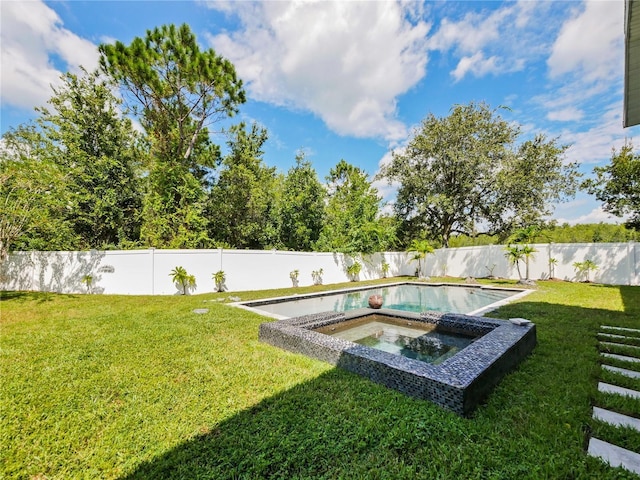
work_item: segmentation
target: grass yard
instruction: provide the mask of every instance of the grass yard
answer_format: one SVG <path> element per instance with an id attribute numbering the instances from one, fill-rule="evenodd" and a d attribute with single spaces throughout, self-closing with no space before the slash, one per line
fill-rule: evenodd
<path id="1" fill-rule="evenodd" d="M 1 389 L 0 432 L 0 478 L 72 478 L 222 478 L 511 479 L 546 478 L 611 479 L 638 478 L 623 470 L 610 468 L 584 454 L 590 432 L 640 453 L 640 433 L 610 428 L 591 419 L 592 405 L 616 406 L 640 418 L 640 400 L 619 401 L 597 391 L 597 380 L 602 377 L 596 332 L 601 324 L 640 328 L 640 288 L 557 282 L 539 282 L 537 292 L 489 316 L 529 318 L 537 324 L 538 346 L 519 368 L 505 377 L 471 419 L 463 419 L 429 402 L 413 399 L 331 366 L 257 342 L 258 325 L 269 319 L 207 299 L 224 298 L 229 293 L 174 297 L 73 295 L 3 292 L 0 304 Z M 332 288 L 327 286 L 233 294 L 244 300 Z M 619 379 L 621 385 L 640 390 L 640 381 Z M 210 308 L 209 314 L 194 315 L 193 308 Z M 640 364 L 623 366 L 640 371 Z M 606 373 L 609 382 L 617 375 Z"/>

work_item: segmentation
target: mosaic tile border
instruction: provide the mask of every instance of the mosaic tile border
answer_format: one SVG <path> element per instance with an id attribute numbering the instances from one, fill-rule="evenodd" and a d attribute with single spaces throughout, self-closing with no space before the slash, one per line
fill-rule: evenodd
<path id="1" fill-rule="evenodd" d="M 344 313 L 329 312 L 286 319 L 261 324 L 259 328 L 259 339 L 271 345 L 327 362 L 414 397 L 431 401 L 463 416 L 469 416 L 507 372 L 511 370 L 531 353 L 536 344 L 536 329 L 534 324 L 516 325 L 509 321 L 476 316 L 435 312 L 413 313 L 387 309 L 376 310 L 365 308 Z M 474 342 L 440 364 L 434 365 L 392 354 L 313 331 L 316 328 L 372 314 L 376 314 L 440 325 L 450 330 L 483 335 Z"/>

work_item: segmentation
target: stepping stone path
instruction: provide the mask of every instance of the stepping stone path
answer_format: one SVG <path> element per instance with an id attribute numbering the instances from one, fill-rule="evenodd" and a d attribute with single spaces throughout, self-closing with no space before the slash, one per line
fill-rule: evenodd
<path id="1" fill-rule="evenodd" d="M 621 467 L 640 475 L 640 454 L 592 437 L 589 442 L 588 449 L 588 455 L 601 459 L 613 467 Z M 640 347 L 623 343 L 631 338 L 640 339 L 640 329 L 634 329 L 610 326 L 601 326 L 598 336 L 600 340 L 600 345 L 607 348 L 620 346 L 631 347 L 630 351 L 639 350 L 639 357 L 634 357 L 603 352 L 600 355 L 605 359 L 612 359 L 633 362 L 640 362 Z M 640 419 L 594 406 L 592 418 L 622 428 L 630 428 L 640 431 Z M 628 396 L 634 398 L 640 398 L 640 392 L 599 381 L 597 390 L 610 394 Z M 603 364 L 602 369 L 632 378 L 640 378 L 640 372 L 618 367 Z"/>

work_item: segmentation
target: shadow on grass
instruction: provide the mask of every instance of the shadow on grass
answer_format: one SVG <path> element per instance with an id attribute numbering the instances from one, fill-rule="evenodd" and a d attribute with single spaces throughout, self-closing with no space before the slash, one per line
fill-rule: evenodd
<path id="1" fill-rule="evenodd" d="M 126 479 L 173 478 L 278 478 L 320 477 L 325 474 L 328 478 L 351 477 L 366 473 L 363 467 L 383 470 L 390 457 L 413 465 L 412 455 L 431 434 L 428 429 L 433 427 L 435 431 L 447 424 L 458 425 L 450 429 L 461 431 L 465 421 L 431 404 L 411 399 L 349 373 L 334 369 L 314 379 L 269 398 L 221 423 L 210 432 L 201 435 L 140 467 Z M 458 440 L 463 440 L 458 432 Z"/>
<path id="2" fill-rule="evenodd" d="M 599 370 L 596 332 L 602 321 L 617 322 L 626 313 L 539 302 L 524 302 L 503 307 L 499 312 L 502 319 L 513 316 L 529 318 L 538 325 L 538 345 L 532 354 L 500 383 L 472 419 L 464 419 L 429 402 L 413 399 L 349 373 L 335 369 L 264 400 L 249 409 L 242 411 L 160 456 L 140 465 L 124 479 L 171 478 L 516 478 L 634 478 L 620 469 L 612 469 L 585 454 L 594 395 Z M 211 408 L 217 408 L 213 398 Z"/>
<path id="3" fill-rule="evenodd" d="M 38 292 L 16 291 L 0 291 L 0 302 L 9 301 L 14 301 L 23 302 L 34 301 L 39 303 L 52 301 L 57 298 L 77 298 L 77 296 L 72 294 L 62 294 L 47 292 Z"/>

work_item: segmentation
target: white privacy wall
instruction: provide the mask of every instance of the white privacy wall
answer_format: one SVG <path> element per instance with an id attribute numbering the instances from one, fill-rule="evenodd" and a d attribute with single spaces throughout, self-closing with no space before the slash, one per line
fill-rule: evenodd
<path id="1" fill-rule="evenodd" d="M 550 274 L 550 258 L 556 259 L 553 276 L 562 280 L 577 281 L 583 279 L 578 277 L 573 263 L 591 260 L 599 267 L 590 273 L 590 280 L 600 283 L 618 285 L 640 285 L 640 242 L 619 243 L 533 244 L 535 251 L 529 263 L 529 278 L 534 279 L 548 279 Z M 511 265 L 505 255 L 505 247 L 500 245 L 441 249 L 426 258 L 426 271 L 428 275 L 440 276 L 447 275 L 458 277 L 484 277 L 489 276 L 492 268 L 493 275 L 499 277 L 517 279 L 518 273 L 515 265 Z M 520 268 L 522 275 L 525 275 L 525 265 L 521 263 Z"/>
<path id="2" fill-rule="evenodd" d="M 287 287 L 293 285 L 288 274 L 295 269 L 299 270 L 299 286 L 312 285 L 312 271 L 323 269 L 322 281 L 327 284 L 347 281 L 346 267 L 351 263 L 350 257 L 335 253 L 234 250 L 164 250 L 148 249 L 121 251 L 58 252 L 17 252 L 10 255 L 0 269 L 0 290 L 25 290 L 70 293 L 86 292 L 87 288 L 81 281 L 85 275 L 93 276 L 93 293 L 166 295 L 179 294 L 178 288 L 171 283 L 170 272 L 177 266 L 181 266 L 196 277 L 197 287 L 192 293 L 214 292 L 213 274 L 219 270 L 225 271 L 227 291 L 254 290 Z M 530 262 L 530 279 L 544 279 L 549 277 L 549 257 L 557 260 L 554 276 L 564 280 L 578 280 L 573 263 L 590 259 L 600 267 L 591 274 L 591 280 L 599 283 L 625 285 L 640 285 L 640 244 L 631 242 L 610 244 L 534 244 L 536 252 Z M 437 250 L 423 261 L 427 276 L 486 277 L 491 273 L 498 277 L 518 279 L 517 269 L 506 260 L 504 246 L 485 246 Z M 417 266 L 405 252 L 388 252 L 366 257 L 360 276 L 362 280 L 382 277 L 380 267 L 383 257 L 390 266 L 389 276 L 413 275 Z M 526 268 L 521 264 L 523 276 Z"/>
<path id="3" fill-rule="evenodd" d="M 312 271 L 323 270 L 322 283 L 335 283 L 349 281 L 345 268 L 351 263 L 350 258 L 341 254 L 276 251 L 228 250 L 147 250 L 70 252 L 18 252 L 11 254 L 3 264 L 0 273 L 0 290 L 25 290 L 70 293 L 86 292 L 88 287 L 81 281 L 85 275 L 93 276 L 93 293 L 168 295 L 181 293 L 171 280 L 170 273 L 176 266 L 181 266 L 196 278 L 197 286 L 191 293 L 202 293 L 215 291 L 215 286 L 212 275 L 222 269 L 226 276 L 225 287 L 229 291 L 254 290 L 289 287 L 293 285 L 289 275 L 292 270 L 299 270 L 299 286 L 312 285 Z M 389 276 L 413 274 L 413 268 L 406 263 L 406 253 L 384 253 L 385 261 L 390 264 Z M 360 280 L 381 278 L 380 266 L 382 259 L 381 253 L 366 258 L 359 276 Z"/>

